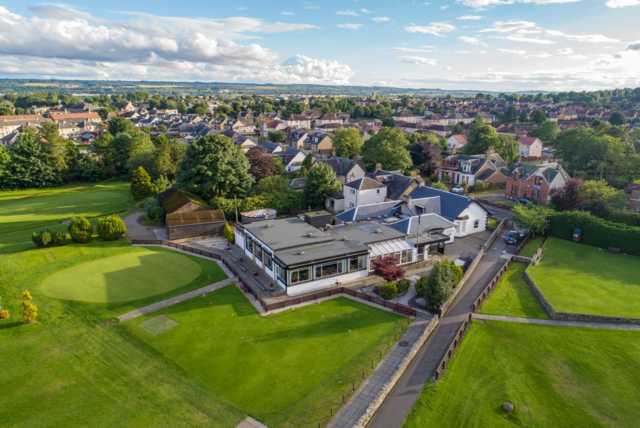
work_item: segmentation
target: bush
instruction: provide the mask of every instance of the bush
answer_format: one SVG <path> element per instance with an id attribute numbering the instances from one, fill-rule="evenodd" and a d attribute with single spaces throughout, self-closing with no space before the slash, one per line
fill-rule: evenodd
<path id="1" fill-rule="evenodd" d="M 587 212 L 579 211 L 567 211 L 565 212 L 555 212 L 550 217 L 549 234 L 555 237 L 568 240 L 572 240 L 573 234 L 576 228 L 582 229 L 582 242 L 586 244 L 606 249 L 610 247 L 620 248 L 622 252 L 634 255 L 640 255 L 640 227 L 626 225 L 621 223 L 616 223 L 599 218 Z"/>
<path id="2" fill-rule="evenodd" d="M 108 241 L 112 241 L 120 239 L 126 234 L 127 229 L 125 224 L 123 220 L 119 216 L 114 214 L 104 217 L 98 219 L 97 224 L 97 232 L 101 239 Z"/>
<path id="3" fill-rule="evenodd" d="M 407 292 L 410 287 L 410 281 L 407 279 L 400 279 L 396 284 L 397 289 L 399 294 L 401 295 Z"/>
<path id="4" fill-rule="evenodd" d="M 53 239 L 50 231 L 48 230 L 43 230 L 45 231 L 33 232 L 32 235 L 32 240 L 34 244 L 38 247 L 46 247 L 50 245 L 51 245 L 52 239 Z"/>
<path id="5" fill-rule="evenodd" d="M 492 231 L 493 231 L 497 228 L 498 222 L 496 218 L 491 217 L 489 218 L 488 218 L 486 226 L 487 230 Z"/>
<path id="6" fill-rule="evenodd" d="M 398 293 L 397 285 L 393 282 L 387 282 L 386 284 L 380 285 L 376 287 L 376 291 L 379 296 L 386 300 L 393 299 Z"/>
<path id="7" fill-rule="evenodd" d="M 52 233 L 52 245 L 61 246 L 61 245 L 65 245 L 71 242 L 72 239 L 70 234 L 67 232 L 61 231 L 57 231 Z"/>
<path id="8" fill-rule="evenodd" d="M 93 237 L 93 227 L 90 221 L 84 217 L 73 217 L 70 222 L 69 228 L 68 230 L 70 234 L 73 241 L 80 243 L 86 243 L 90 241 Z"/>
<path id="9" fill-rule="evenodd" d="M 32 297 L 29 291 L 24 290 L 21 295 L 22 300 L 23 322 L 26 323 L 33 323 L 37 321 L 38 313 L 38 309 L 36 305 L 32 301 Z"/>
<path id="10" fill-rule="evenodd" d="M 387 281 L 394 281 L 399 279 L 403 277 L 405 273 L 404 269 L 397 265 L 395 259 L 391 256 L 386 256 L 375 260 L 372 262 L 374 273 Z"/>
<path id="11" fill-rule="evenodd" d="M 150 196 L 155 193 L 155 188 L 152 182 L 151 177 L 145 169 L 141 165 L 135 169 L 135 170 L 132 176 L 130 186 L 131 192 L 135 200 L 140 200 Z"/>
<path id="12" fill-rule="evenodd" d="M 165 212 L 161 205 L 156 197 L 150 197 L 144 200 L 143 207 L 147 219 L 154 222 L 164 222 L 165 216 Z"/>
<path id="13" fill-rule="evenodd" d="M 226 222 L 223 231 L 224 236 L 229 243 L 230 244 L 234 244 L 235 240 L 235 236 L 233 227 L 230 223 Z"/>
<path id="14" fill-rule="evenodd" d="M 8 310 L 7 309 L 3 309 L 1 310 L 0 311 L 0 320 L 5 320 L 9 318 L 10 316 L 10 314 Z"/>
<path id="15" fill-rule="evenodd" d="M 454 262 L 445 260 L 435 264 L 428 278 L 426 277 L 421 278 L 416 286 L 419 293 L 425 300 L 427 309 L 435 313 L 439 312 L 441 307 L 446 301 L 463 276 L 462 268 L 456 266 Z"/>

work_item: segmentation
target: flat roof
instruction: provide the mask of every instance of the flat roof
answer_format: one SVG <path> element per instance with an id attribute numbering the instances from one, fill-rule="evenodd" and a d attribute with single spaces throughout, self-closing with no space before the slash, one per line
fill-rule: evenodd
<path id="1" fill-rule="evenodd" d="M 328 233 L 329 233 L 338 239 L 345 238 L 349 240 L 367 244 L 388 240 L 401 238 L 405 237 L 405 234 L 395 229 L 384 224 L 372 222 L 370 223 L 357 223 L 339 226 L 329 230 Z"/>
<path id="2" fill-rule="evenodd" d="M 324 260 L 343 258 L 350 255 L 367 254 L 368 250 L 367 245 L 354 241 L 340 239 L 331 241 L 326 243 L 322 243 L 307 245 L 295 248 L 291 248 L 274 252 L 275 256 L 286 265 L 289 267 L 299 265 L 322 262 Z"/>
<path id="3" fill-rule="evenodd" d="M 290 248 L 321 243 L 330 242 L 335 238 L 324 232 L 296 217 L 278 219 L 259 221 L 241 226 L 274 251 Z"/>

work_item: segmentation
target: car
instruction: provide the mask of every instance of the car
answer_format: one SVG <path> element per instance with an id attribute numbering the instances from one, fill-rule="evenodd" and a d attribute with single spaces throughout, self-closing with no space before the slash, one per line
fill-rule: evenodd
<path id="1" fill-rule="evenodd" d="M 515 229 L 509 231 L 504 235 L 503 239 L 507 245 L 517 245 L 524 240 L 528 233 L 528 231 L 521 229 Z"/>
<path id="2" fill-rule="evenodd" d="M 526 198 L 519 198 L 517 201 L 517 203 L 521 204 L 527 207 L 528 207 L 534 204 L 533 203 L 532 201 Z"/>
<path id="3" fill-rule="evenodd" d="M 464 188 L 459 186 L 456 186 L 451 189 L 452 194 L 453 193 L 460 194 L 464 194 Z"/>

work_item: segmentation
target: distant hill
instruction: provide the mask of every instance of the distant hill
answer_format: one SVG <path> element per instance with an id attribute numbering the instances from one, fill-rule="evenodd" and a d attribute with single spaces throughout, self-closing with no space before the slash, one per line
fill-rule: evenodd
<path id="1" fill-rule="evenodd" d="M 156 94 L 166 95 L 171 94 L 187 95 L 220 94 L 228 93 L 241 94 L 282 95 L 331 95 L 364 96 L 375 94 L 386 95 L 416 95 L 468 97 L 480 93 L 492 93 L 488 91 L 404 88 L 371 86 L 349 86 L 298 84 L 262 84 L 240 83 L 204 82 L 111 81 L 67 80 L 13 79 L 0 79 L 0 94 L 9 93 L 57 92 L 64 94 L 77 94 L 84 95 L 128 93 L 141 91 Z"/>

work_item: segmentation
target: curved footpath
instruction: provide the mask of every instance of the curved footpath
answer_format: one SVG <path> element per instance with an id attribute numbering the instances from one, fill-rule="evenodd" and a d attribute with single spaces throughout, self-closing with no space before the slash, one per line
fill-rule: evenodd
<path id="1" fill-rule="evenodd" d="M 437 366 L 453 339 L 457 330 L 470 313 L 472 304 L 488 283 L 507 260 L 502 257 L 505 247 L 502 239 L 498 238 L 491 248 L 481 260 L 476 270 L 466 283 L 454 302 L 430 337 L 417 354 L 368 425 L 377 428 L 388 428 L 401 427 L 421 393 L 426 382 L 431 379 Z"/>

